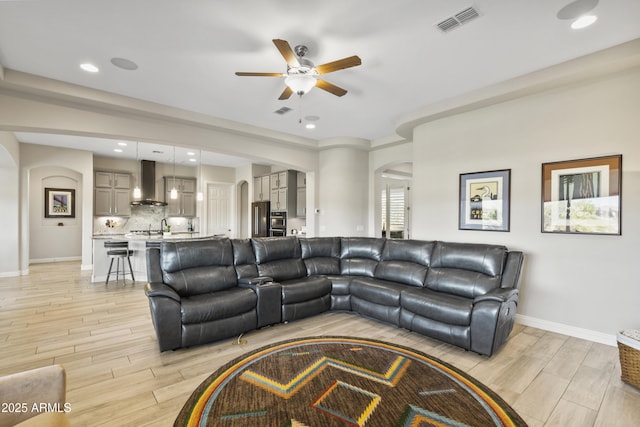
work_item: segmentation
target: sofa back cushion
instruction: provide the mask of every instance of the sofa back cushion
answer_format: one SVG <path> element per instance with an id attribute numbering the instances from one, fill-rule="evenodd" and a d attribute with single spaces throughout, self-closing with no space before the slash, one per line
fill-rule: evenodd
<path id="1" fill-rule="evenodd" d="M 163 241 L 161 245 L 161 265 L 163 282 L 171 287 L 181 296 L 189 296 L 218 291 L 237 286 L 237 278 L 233 263 L 233 253 L 231 241 L 226 239 L 209 239 L 186 241 Z"/>
<path id="2" fill-rule="evenodd" d="M 233 260 L 238 280 L 239 279 L 257 277 L 258 275 L 257 269 L 252 243 L 250 239 L 232 239 L 231 241 L 233 249 Z"/>
<path id="3" fill-rule="evenodd" d="M 422 287 L 425 281 L 428 269 L 431 263 L 431 258 L 435 243 L 430 241 L 408 240 L 386 240 L 380 261 L 375 270 L 375 277 L 380 279 L 392 281 L 409 285 Z"/>
<path id="4" fill-rule="evenodd" d="M 431 265 L 426 279 L 425 286 L 433 290 L 471 298 L 484 294 L 500 286 L 501 277 L 507 255 L 507 247 L 494 245 L 442 242 L 437 242 L 434 249 Z"/>
<path id="5" fill-rule="evenodd" d="M 307 274 L 305 265 L 301 257 L 300 243 L 296 237 L 291 236 L 287 237 L 252 238 L 253 248 L 257 265 L 258 275 L 272 277 L 276 282 L 305 277 Z"/>
<path id="6" fill-rule="evenodd" d="M 341 238 L 340 261 L 340 275 L 357 275 L 361 276 L 374 277 L 375 270 L 381 258 L 383 248 L 385 240 L 380 238 L 355 237 Z"/>
<path id="7" fill-rule="evenodd" d="M 308 276 L 317 275 L 340 275 L 340 238 L 336 237 L 319 237 L 317 238 L 303 238 L 299 240 L 300 242 L 302 257 L 306 267 Z"/>

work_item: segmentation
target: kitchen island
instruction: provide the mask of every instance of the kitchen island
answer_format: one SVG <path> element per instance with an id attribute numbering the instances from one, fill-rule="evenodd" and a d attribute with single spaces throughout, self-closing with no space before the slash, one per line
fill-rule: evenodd
<path id="1" fill-rule="evenodd" d="M 146 251 L 147 245 L 155 242 L 159 243 L 164 240 L 172 239 L 176 240 L 197 239 L 215 236 L 208 236 L 204 234 L 195 232 L 176 232 L 169 235 L 158 233 L 148 233 L 140 234 L 136 233 L 118 234 L 97 234 L 93 235 L 93 269 L 91 279 L 92 282 L 105 282 L 109 269 L 109 265 L 111 260 L 107 255 L 107 250 L 104 246 L 104 241 L 129 242 L 129 249 L 133 251 L 131 262 L 133 271 L 136 281 L 141 282 L 147 282 L 146 259 Z M 117 261 L 114 261 L 112 275 L 115 270 Z M 131 275 L 126 276 L 127 281 L 131 282 Z M 111 281 L 115 282 L 115 276 L 112 276 Z M 129 271 L 127 264 L 126 271 Z"/>

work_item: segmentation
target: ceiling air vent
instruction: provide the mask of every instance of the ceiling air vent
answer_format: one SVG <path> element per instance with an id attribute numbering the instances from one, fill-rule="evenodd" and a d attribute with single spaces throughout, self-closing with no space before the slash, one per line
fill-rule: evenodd
<path id="1" fill-rule="evenodd" d="M 285 106 L 273 112 L 276 114 L 283 115 L 287 113 L 293 109 Z"/>
<path id="2" fill-rule="evenodd" d="M 469 7 L 437 23 L 436 26 L 443 32 L 447 32 L 480 16 L 478 10 L 473 7 Z"/>

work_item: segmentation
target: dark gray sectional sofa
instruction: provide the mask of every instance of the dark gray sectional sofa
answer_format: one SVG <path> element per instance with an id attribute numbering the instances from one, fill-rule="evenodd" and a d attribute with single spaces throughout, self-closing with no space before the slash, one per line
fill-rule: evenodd
<path id="1" fill-rule="evenodd" d="M 331 310 L 355 313 L 428 336 L 485 355 L 490 355 L 506 342 L 513 326 L 518 300 L 518 288 L 523 259 L 522 252 L 507 250 L 505 246 L 429 241 L 342 237 L 300 238 L 284 237 L 241 239 L 218 238 L 180 241 L 163 241 L 158 248 L 147 248 L 148 283 L 145 287 L 161 351 L 193 346 L 232 337 L 262 327 L 312 316 Z"/>

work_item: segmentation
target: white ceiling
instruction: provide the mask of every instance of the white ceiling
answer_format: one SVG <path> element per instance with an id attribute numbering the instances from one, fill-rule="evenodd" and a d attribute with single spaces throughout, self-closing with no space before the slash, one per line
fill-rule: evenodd
<path id="1" fill-rule="evenodd" d="M 592 27 L 571 31 L 569 21 L 557 19 L 556 13 L 571 0 L 343 0 L 314 2 L 295 0 L 174 1 L 168 0 L 113 0 L 53 1 L 0 1 L 0 62 L 5 68 L 25 72 L 317 140 L 338 136 L 360 137 L 373 140 L 393 136 L 399 120 L 406 115 L 440 101 L 640 37 L 640 0 L 601 0 L 593 11 L 599 18 Z M 294 95 L 286 102 L 277 99 L 284 88 L 283 78 L 234 76 L 235 71 L 286 72 L 286 64 L 271 40 L 275 38 L 287 39 L 291 45 L 304 44 L 310 49 L 307 55 L 316 65 L 356 54 L 362 59 L 362 65 L 323 76 L 330 82 L 349 90 L 341 99 L 317 88 L 300 99 Z M 472 5 L 480 12 L 480 17 L 444 34 L 434 24 Z M 111 65 L 110 59 L 118 56 L 138 63 L 139 69 L 130 72 Z M 308 116 L 319 116 L 315 130 L 307 130 L 297 121 Z M 81 62 L 93 62 L 101 72 L 91 75 L 78 68 Z M 284 105 L 294 110 L 284 116 L 273 113 Z M 39 136 L 24 134 L 20 137 L 34 142 Z M 86 140 L 69 139 L 77 145 L 87 144 Z"/>

